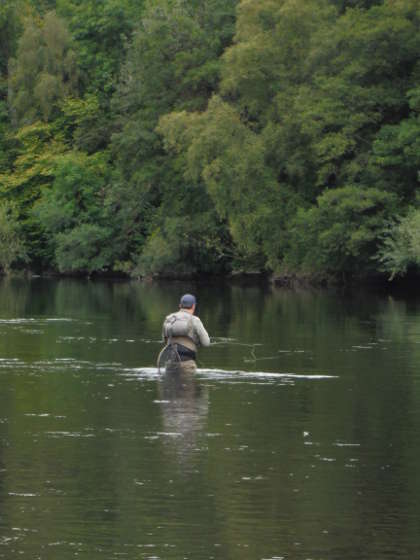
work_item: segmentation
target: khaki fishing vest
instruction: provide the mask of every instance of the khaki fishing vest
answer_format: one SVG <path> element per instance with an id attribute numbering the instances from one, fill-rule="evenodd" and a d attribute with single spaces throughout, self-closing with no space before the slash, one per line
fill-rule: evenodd
<path id="1" fill-rule="evenodd" d="M 177 343 L 182 345 L 195 352 L 197 351 L 197 346 L 194 340 L 194 328 L 192 315 L 186 312 L 180 311 L 167 316 L 163 325 L 163 333 L 168 342 Z"/>

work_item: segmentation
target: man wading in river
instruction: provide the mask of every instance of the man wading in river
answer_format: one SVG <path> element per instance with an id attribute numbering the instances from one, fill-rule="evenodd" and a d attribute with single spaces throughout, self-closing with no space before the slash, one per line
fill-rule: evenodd
<path id="1" fill-rule="evenodd" d="M 163 326 L 163 338 L 166 345 L 158 359 L 158 367 L 160 369 L 165 364 L 167 368 L 172 367 L 182 368 L 183 371 L 189 371 L 194 372 L 196 369 L 196 354 L 198 346 L 210 346 L 210 338 L 200 319 L 194 315 L 196 304 L 196 298 L 190 294 L 186 294 L 181 297 L 179 306 L 180 310 L 167 316 L 164 321 Z"/>

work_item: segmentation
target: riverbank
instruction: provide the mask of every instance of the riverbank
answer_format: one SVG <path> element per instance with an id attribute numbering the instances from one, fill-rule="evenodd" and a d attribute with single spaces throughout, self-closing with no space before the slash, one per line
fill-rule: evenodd
<path id="1" fill-rule="evenodd" d="M 340 289 L 347 288 L 351 289 L 360 288 L 376 289 L 382 291 L 406 291 L 412 294 L 420 290 L 420 273 L 411 269 L 405 277 L 396 277 L 391 280 L 386 274 L 359 275 L 355 274 L 351 275 L 311 274 L 301 274 L 285 273 L 279 274 L 255 271 L 243 271 L 224 274 L 156 275 L 140 276 L 134 277 L 127 274 L 108 271 L 89 274 L 83 273 L 62 273 L 55 271 L 34 272 L 27 270 L 20 271 L 12 271 L 8 274 L 0 273 L 1 278 L 54 279 L 107 280 L 117 282 L 137 281 L 141 283 L 198 283 L 202 284 L 213 283 L 217 284 L 250 285 L 292 289 L 329 289 L 333 288 Z"/>

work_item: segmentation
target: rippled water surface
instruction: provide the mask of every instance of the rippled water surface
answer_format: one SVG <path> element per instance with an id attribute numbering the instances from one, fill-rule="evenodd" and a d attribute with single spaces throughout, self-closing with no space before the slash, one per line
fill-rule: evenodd
<path id="1" fill-rule="evenodd" d="M 136 559 L 309 560 L 416 559 L 420 548 L 420 475 L 420 298 L 362 292 L 345 294 L 222 285 L 152 284 L 32 279 L 0 282 L 0 558 L 104 560 L 118 558 Z M 199 297 L 198 313 L 212 337 L 213 345 L 200 351 L 197 376 L 184 378 L 159 376 L 154 362 L 159 351 L 162 317 L 176 308 L 180 293 L 193 290 Z"/>

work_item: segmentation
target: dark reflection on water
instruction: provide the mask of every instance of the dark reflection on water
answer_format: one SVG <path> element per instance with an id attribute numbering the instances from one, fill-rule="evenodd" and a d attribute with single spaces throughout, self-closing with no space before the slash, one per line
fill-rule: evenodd
<path id="1" fill-rule="evenodd" d="M 162 417 L 166 442 L 165 450 L 173 451 L 178 458 L 183 468 L 189 470 L 189 461 L 194 453 L 198 451 L 197 447 L 199 438 L 206 426 L 209 407 L 209 400 L 207 387 L 198 382 L 194 373 L 184 371 L 182 367 L 169 368 L 160 378 L 158 382 L 159 402 L 162 413 Z"/>
<path id="2" fill-rule="evenodd" d="M 31 281 L 3 280 L 0 284 L 0 558 L 54 559 L 81 558 L 92 560 L 113 558 L 210 559 L 416 559 L 420 547 L 419 520 L 420 398 L 420 299 L 363 292 L 345 294 L 322 291 L 295 292 L 258 286 L 130 283 L 35 279 Z M 200 351 L 197 375 L 158 375 L 155 365 L 159 350 L 162 318 L 176 308 L 179 293 L 193 291 L 199 296 L 199 314 L 216 344 Z"/>

